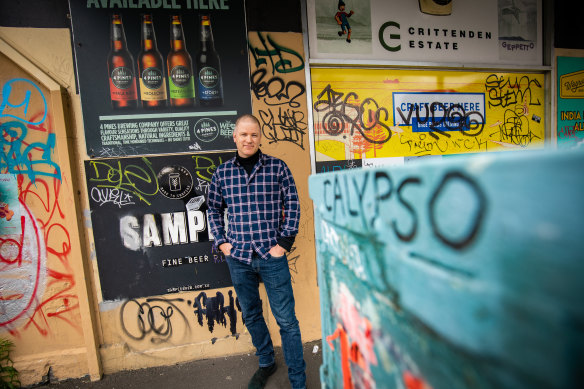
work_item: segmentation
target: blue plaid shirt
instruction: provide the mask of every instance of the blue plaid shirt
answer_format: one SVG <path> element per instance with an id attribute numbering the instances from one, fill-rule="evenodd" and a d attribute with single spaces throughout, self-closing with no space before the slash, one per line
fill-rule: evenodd
<path id="1" fill-rule="evenodd" d="M 297 235 L 300 216 L 300 207 L 297 190 L 290 170 L 283 161 L 260 152 L 259 160 L 249 176 L 235 157 L 220 165 L 213 175 L 208 194 L 208 213 L 210 230 L 214 237 L 216 247 L 227 242 L 232 244 L 231 257 L 246 263 L 250 263 L 254 251 L 264 259 L 269 259 L 269 250 L 276 245 L 278 237 L 292 237 Z M 225 231 L 224 214 L 226 208 L 228 216 L 228 232 Z"/>

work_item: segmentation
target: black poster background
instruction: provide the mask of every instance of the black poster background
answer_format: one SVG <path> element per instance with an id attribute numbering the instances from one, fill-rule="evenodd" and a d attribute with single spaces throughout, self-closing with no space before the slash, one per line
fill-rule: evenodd
<path id="1" fill-rule="evenodd" d="M 191 0 L 152 0 L 143 2 L 138 0 L 70 0 L 74 47 L 88 155 L 93 158 L 184 152 L 193 152 L 229 149 L 233 147 L 232 134 L 235 119 L 238 115 L 251 112 L 251 101 L 244 0 L 199 1 Z M 111 15 L 115 12 L 121 14 L 128 48 L 134 59 L 134 71 L 137 72 L 137 61 L 141 43 L 141 13 L 152 13 L 158 48 L 162 56 L 166 73 L 166 59 L 170 49 L 170 21 L 173 14 L 181 14 L 186 47 L 192 58 L 193 72 L 197 73 L 195 62 L 199 46 L 199 14 L 210 15 L 215 47 L 220 58 L 223 87 L 223 106 L 209 108 L 198 105 L 188 108 L 171 107 L 149 110 L 140 107 L 133 109 L 115 110 L 111 106 L 107 60 L 110 49 L 110 35 Z M 141 138 L 139 129 L 116 128 L 105 130 L 106 124 L 128 124 L 135 126 L 143 122 L 160 122 L 156 138 L 150 140 Z M 194 134 L 194 128 L 201 119 L 216 131 L 214 136 L 198 137 Z M 197 4 L 204 6 L 223 4 L 230 9 L 192 9 Z M 188 130 L 180 137 L 180 133 L 186 126 L 178 121 L 188 121 Z M 96 4 L 101 7 L 105 5 L 109 8 L 96 8 Z M 160 6 L 147 9 L 147 5 Z M 138 77 L 136 81 L 140 96 Z M 120 139 L 126 136 L 135 139 Z M 142 8 L 129 8 L 138 5 Z"/>
<path id="2" fill-rule="evenodd" d="M 169 156 L 94 160 L 85 162 L 85 164 L 94 239 L 103 300 L 109 300 L 144 297 L 169 293 L 226 287 L 232 285 L 227 264 L 222 254 L 214 248 L 208 237 L 207 194 L 211 177 L 217 166 L 234 156 L 233 152 L 216 153 L 186 154 Z M 188 243 L 163 244 L 162 214 L 181 212 L 187 213 L 187 207 L 191 210 L 197 210 L 204 214 L 205 229 L 198 233 L 198 242 L 192 242 L 189 237 L 190 225 L 186 225 Z M 145 215 L 153 215 L 162 245 L 146 247 L 142 244 L 144 220 Z M 123 235 L 128 239 L 128 234 L 121 229 L 122 220 L 128 221 L 134 218 L 138 223 L 131 228 L 134 236 L 140 235 L 139 247 L 128 248 L 128 240 L 125 245 Z"/>

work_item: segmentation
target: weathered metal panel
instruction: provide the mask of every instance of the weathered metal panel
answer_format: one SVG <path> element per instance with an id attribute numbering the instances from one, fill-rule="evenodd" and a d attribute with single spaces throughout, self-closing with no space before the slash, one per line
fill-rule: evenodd
<path id="1" fill-rule="evenodd" d="M 573 388 L 579 386 L 584 376 L 584 272 L 583 183 L 584 153 L 557 153 L 524 152 L 433 161 L 388 168 L 362 169 L 312 176 L 309 181 L 311 197 L 315 204 L 316 241 L 322 318 L 323 350 L 322 383 L 328 388 L 489 388 Z"/>

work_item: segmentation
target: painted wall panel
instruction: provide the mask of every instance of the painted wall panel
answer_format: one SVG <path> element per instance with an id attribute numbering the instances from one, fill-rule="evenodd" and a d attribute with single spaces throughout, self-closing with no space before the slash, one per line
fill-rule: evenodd
<path id="1" fill-rule="evenodd" d="M 0 328 L 1 336 L 11 339 L 15 344 L 13 356 L 23 384 L 38 382 L 51 366 L 55 374 L 74 375 L 87 374 L 88 368 L 84 334 L 86 319 L 81 316 L 88 304 L 79 290 L 85 285 L 78 273 L 81 261 L 75 202 L 72 188 L 64 113 L 60 88 L 32 66 L 22 67 L 23 60 L 18 62 L 0 53 L 0 86 L 2 93 L 0 100 L 0 220 Z M 12 52 L 3 43 L 2 52 Z"/>

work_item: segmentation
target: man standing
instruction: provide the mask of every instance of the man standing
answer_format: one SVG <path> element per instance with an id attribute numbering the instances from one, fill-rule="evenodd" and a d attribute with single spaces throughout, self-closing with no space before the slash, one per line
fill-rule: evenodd
<path id="1" fill-rule="evenodd" d="M 272 341 L 263 316 L 262 305 L 259 294 L 259 282 L 263 280 L 272 312 L 279 326 L 285 360 L 288 367 L 288 376 L 293 389 L 304 388 L 306 379 L 301 336 L 298 321 L 295 314 L 295 305 L 286 253 L 290 250 L 298 231 L 300 209 L 296 187 L 290 170 L 283 161 L 262 153 L 259 148 L 261 138 L 260 123 L 253 115 L 245 114 L 236 120 L 233 137 L 237 150 L 235 157 L 220 165 L 213 175 L 208 195 L 208 211 L 210 228 L 215 240 L 215 244 L 224 254 L 229 267 L 231 277 L 242 311 L 243 320 L 252 338 L 259 361 L 259 368 L 250 380 L 248 388 L 263 388 L 269 378 L 276 370 Z M 225 228 L 223 213 L 226 209 L 228 218 L 228 232 Z"/>

